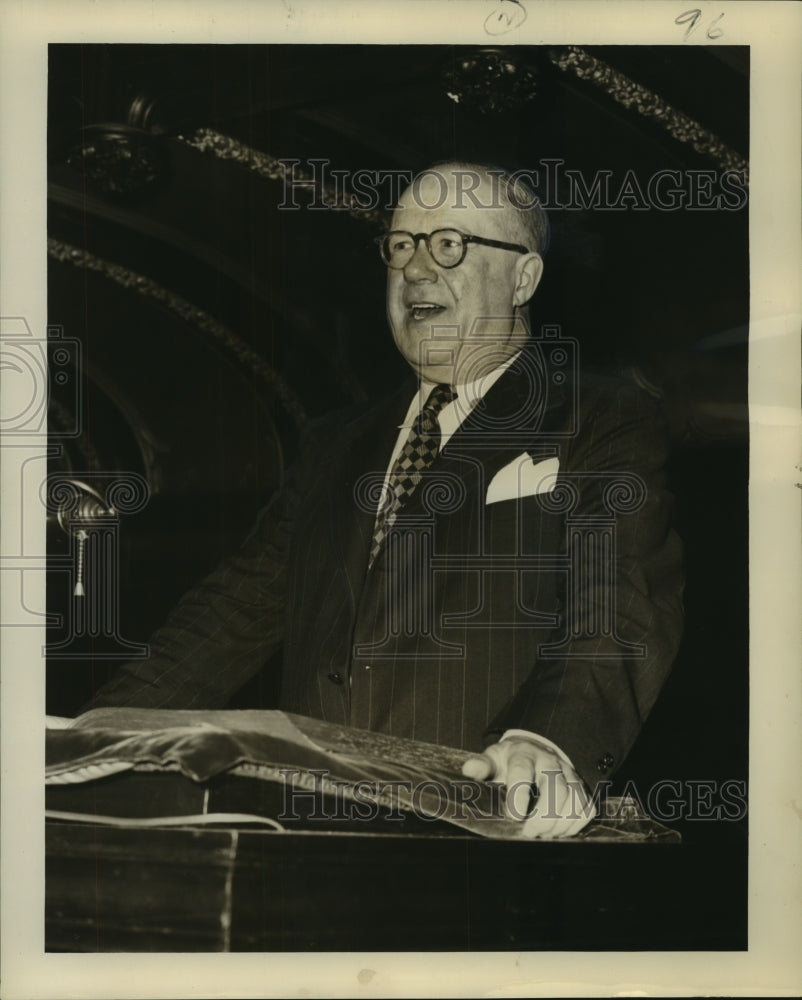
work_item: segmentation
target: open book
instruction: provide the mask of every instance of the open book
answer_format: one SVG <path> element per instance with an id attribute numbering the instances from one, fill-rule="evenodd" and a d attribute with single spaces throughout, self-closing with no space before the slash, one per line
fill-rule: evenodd
<path id="1" fill-rule="evenodd" d="M 472 781 L 461 776 L 462 763 L 471 755 L 466 751 L 354 729 L 280 711 L 182 711 L 103 707 L 72 720 L 48 719 L 46 786 L 47 815 L 53 819 L 149 826 L 206 823 L 255 823 L 275 829 L 435 835 L 462 834 L 515 840 L 523 838 L 523 823 L 504 817 L 504 790 L 497 783 Z M 600 815 L 574 839 L 613 840 L 678 839 L 678 835 L 645 816 L 628 800 L 609 798 L 596 805 Z"/>

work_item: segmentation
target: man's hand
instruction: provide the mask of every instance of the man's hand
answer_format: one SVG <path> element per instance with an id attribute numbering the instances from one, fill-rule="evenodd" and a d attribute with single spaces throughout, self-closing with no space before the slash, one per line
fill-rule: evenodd
<path id="1" fill-rule="evenodd" d="M 595 811 L 585 785 L 567 761 L 552 750 L 533 739 L 514 737 L 493 744 L 481 755 L 468 759 L 463 766 L 463 775 L 474 780 L 491 780 L 505 784 L 507 789 L 506 806 L 507 816 L 524 822 L 523 835 L 532 838 L 557 838 L 574 836 L 594 817 Z M 534 784 L 539 794 L 533 809 L 531 800 Z"/>

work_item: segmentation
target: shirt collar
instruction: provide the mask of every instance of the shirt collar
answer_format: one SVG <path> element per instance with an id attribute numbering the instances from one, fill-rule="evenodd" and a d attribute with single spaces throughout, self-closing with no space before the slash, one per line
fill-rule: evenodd
<path id="1" fill-rule="evenodd" d="M 475 380 L 454 387 L 458 397 L 441 409 L 438 420 L 441 431 L 441 446 L 444 446 L 446 442 L 489 391 L 494 384 L 517 359 L 522 351 L 518 351 L 495 369 Z M 399 425 L 399 429 L 411 427 L 436 384 L 421 378 L 418 390 L 413 398 L 404 422 Z"/>

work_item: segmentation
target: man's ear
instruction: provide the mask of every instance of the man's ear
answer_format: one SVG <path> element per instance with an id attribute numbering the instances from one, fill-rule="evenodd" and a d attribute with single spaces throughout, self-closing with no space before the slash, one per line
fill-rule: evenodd
<path id="1" fill-rule="evenodd" d="M 516 282 L 514 293 L 513 304 L 518 307 L 525 305 L 533 295 L 540 281 L 543 271 L 543 261 L 539 254 L 531 253 L 519 258 L 516 264 Z"/>

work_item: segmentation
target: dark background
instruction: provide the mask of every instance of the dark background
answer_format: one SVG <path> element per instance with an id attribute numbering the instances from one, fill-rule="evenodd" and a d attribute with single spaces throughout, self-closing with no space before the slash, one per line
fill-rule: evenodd
<path id="1" fill-rule="evenodd" d="M 279 211 L 283 184 L 189 146 L 184 139 L 206 126 L 274 158 L 327 158 L 333 169 L 414 170 L 449 157 L 534 169 L 542 158 L 559 158 L 588 177 L 607 168 L 619 179 L 631 168 L 644 183 L 657 170 L 719 169 L 713 158 L 672 137 L 655 121 L 614 101 L 606 91 L 554 67 L 555 49 L 516 47 L 502 51 L 441 46 L 296 46 L 50 45 L 49 88 L 49 321 L 82 345 L 82 360 L 63 387 L 53 382 L 50 428 L 54 434 L 80 420 L 81 436 L 63 439 L 50 470 L 82 477 L 125 471 L 144 475 L 153 495 L 144 510 L 121 518 L 119 635 L 143 643 L 181 593 L 237 545 L 292 458 L 304 423 L 340 406 L 380 396 L 405 375 L 384 317 L 384 270 L 372 241 L 380 225 L 344 211 Z M 533 328 L 550 323 L 580 341 L 583 360 L 616 368 L 634 365 L 663 395 L 670 421 L 676 518 L 687 552 L 686 635 L 673 675 L 617 781 L 746 779 L 748 735 L 747 418 L 748 208 L 737 211 L 554 211 L 545 276 L 532 307 Z M 743 157 L 748 153 L 748 52 L 747 48 L 594 47 L 588 51 L 708 128 Z M 114 667 L 117 639 L 101 634 L 48 664 L 48 713 L 73 715 Z M 48 641 L 63 642 L 70 615 L 69 537 L 51 521 L 49 610 L 62 616 Z M 277 692 L 268 670 L 240 694 L 236 704 L 271 705 Z"/>

